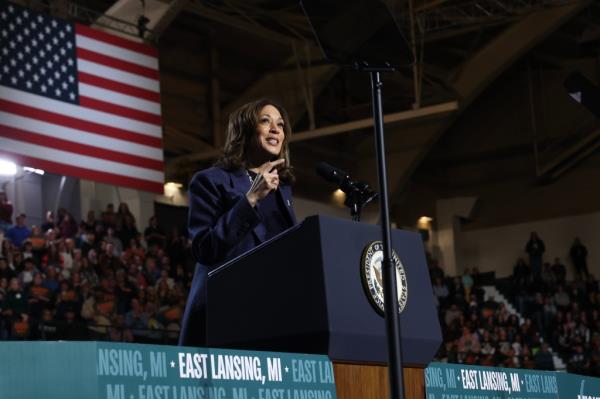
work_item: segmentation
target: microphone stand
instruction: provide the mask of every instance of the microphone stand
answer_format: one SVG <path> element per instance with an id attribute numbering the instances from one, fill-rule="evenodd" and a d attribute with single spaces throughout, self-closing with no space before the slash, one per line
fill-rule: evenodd
<path id="1" fill-rule="evenodd" d="M 362 209 L 364 206 L 360 199 L 360 195 L 357 191 L 353 190 L 353 191 L 346 195 L 346 199 L 344 203 L 346 206 L 350 208 L 350 212 L 351 214 L 352 220 L 356 222 L 360 222 L 361 214 Z"/>
<path id="2" fill-rule="evenodd" d="M 362 209 L 369 203 L 379 195 L 371 189 L 366 183 L 358 182 L 352 182 L 351 188 L 342 189 L 346 194 L 346 199 L 344 203 L 350 210 L 351 216 L 353 221 L 360 222 Z"/>
<path id="3" fill-rule="evenodd" d="M 376 142 L 376 147 L 380 202 L 380 214 L 383 250 L 382 268 L 385 311 L 385 320 L 387 336 L 389 365 L 390 399 L 404 399 L 404 383 L 402 365 L 402 355 L 400 325 L 400 320 L 397 289 L 396 268 L 392 260 L 392 251 L 388 196 L 386 160 L 385 155 L 385 145 L 383 124 L 382 91 L 383 84 L 380 77 L 380 72 L 394 72 L 395 68 L 387 64 L 382 67 L 372 66 L 365 62 L 353 64 L 354 69 L 370 73 L 372 90 L 372 109 L 374 121 L 374 127 Z M 349 207 L 354 221 L 360 221 L 361 209 L 376 196 L 367 197 L 363 185 L 360 189 L 355 186 L 347 186 L 345 180 L 340 187 L 347 194 L 345 205 Z"/>
<path id="4" fill-rule="evenodd" d="M 404 382 L 402 366 L 402 352 L 400 332 L 400 319 L 397 292 L 396 267 L 392 260 L 391 232 L 390 225 L 385 147 L 383 122 L 382 93 L 383 84 L 380 77 L 380 72 L 392 72 L 396 70 L 392 67 L 371 67 L 364 62 L 362 66 L 357 63 L 354 68 L 370 73 L 372 90 L 372 109 L 374 120 L 374 130 L 376 141 L 376 147 L 380 202 L 380 214 L 383 250 L 382 270 L 384 290 L 385 316 L 387 335 L 389 366 L 390 398 L 395 399 L 404 399 Z"/>
<path id="5" fill-rule="evenodd" d="M 372 108 L 376 141 L 376 149 L 378 169 L 379 191 L 381 196 L 380 209 L 383 251 L 382 270 L 384 290 L 385 315 L 389 360 L 389 378 L 391 399 L 404 399 L 404 383 L 402 371 L 402 357 L 396 274 L 396 269 L 392 259 L 391 238 L 385 153 L 385 145 L 383 129 L 382 92 L 381 72 L 394 72 L 397 68 L 392 64 L 401 65 L 414 63 L 412 54 L 406 41 L 396 23 L 387 2 L 376 1 L 372 2 L 343 2 L 327 2 L 326 6 L 319 0 L 300 0 L 300 5 L 308 20 L 317 41 L 327 59 L 347 66 L 351 66 L 356 70 L 370 73 L 372 88 Z M 393 28 L 385 31 L 386 42 L 372 36 L 365 44 L 356 43 L 356 48 L 347 45 L 347 39 L 344 34 L 352 36 L 351 32 L 341 32 L 333 37 L 330 33 L 332 26 L 325 26 L 324 21 L 331 20 L 342 14 L 347 15 L 349 10 L 355 7 L 361 14 L 357 20 L 369 24 L 362 13 L 367 10 L 381 25 L 371 26 L 374 30 L 385 25 Z M 361 213 L 358 209 L 351 207 L 358 217 Z M 350 24 L 344 27 L 349 31 L 355 29 Z M 365 45 L 367 49 L 360 48 Z"/>

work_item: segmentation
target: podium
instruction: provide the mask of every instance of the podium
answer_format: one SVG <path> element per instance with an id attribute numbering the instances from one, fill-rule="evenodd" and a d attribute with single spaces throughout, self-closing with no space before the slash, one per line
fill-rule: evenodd
<path id="1" fill-rule="evenodd" d="M 387 394 L 387 346 L 384 316 L 378 313 L 369 298 L 360 272 L 364 249 L 372 242 L 380 239 L 379 227 L 322 216 L 312 216 L 293 228 L 211 271 L 208 280 L 207 339 L 209 347 L 326 354 L 333 360 L 339 398 L 384 398 Z M 406 305 L 401 315 L 402 348 L 407 392 L 407 398 L 424 397 L 423 376 L 422 369 L 430 362 L 442 341 L 442 337 L 435 306 L 421 236 L 416 233 L 394 230 L 392 234 L 392 244 L 405 270 L 408 293 Z"/>

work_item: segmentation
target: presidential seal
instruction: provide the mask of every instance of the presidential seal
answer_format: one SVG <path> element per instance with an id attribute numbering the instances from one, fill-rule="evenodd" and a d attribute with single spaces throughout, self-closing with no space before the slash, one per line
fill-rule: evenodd
<path id="1" fill-rule="evenodd" d="M 382 267 L 383 253 L 383 245 L 381 241 L 374 241 L 366 246 L 363 252 L 361 264 L 361 276 L 366 295 L 375 309 L 380 315 L 384 316 L 383 273 Z M 397 288 L 399 311 L 401 313 L 406 305 L 407 299 L 407 284 L 405 271 L 401 261 L 396 252 L 392 250 L 392 261 L 395 266 L 396 272 Z"/>

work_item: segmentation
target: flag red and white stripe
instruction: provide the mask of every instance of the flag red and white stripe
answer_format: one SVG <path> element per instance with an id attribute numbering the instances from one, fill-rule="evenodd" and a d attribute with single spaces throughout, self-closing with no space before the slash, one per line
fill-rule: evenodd
<path id="1" fill-rule="evenodd" d="M 12 87 L 0 86 L 0 156 L 13 159 L 20 164 L 43 169 L 53 173 L 62 174 L 159 193 L 163 193 L 164 171 L 159 83 L 158 52 L 151 47 L 81 25 L 74 24 L 77 62 L 78 103 L 71 103 Z"/>

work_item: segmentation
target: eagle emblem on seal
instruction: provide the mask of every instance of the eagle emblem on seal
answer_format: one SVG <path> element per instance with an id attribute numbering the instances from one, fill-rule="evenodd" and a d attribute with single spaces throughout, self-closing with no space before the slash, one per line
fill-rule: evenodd
<path id="1" fill-rule="evenodd" d="M 361 262 L 361 277 L 366 295 L 369 301 L 380 315 L 384 316 L 384 298 L 382 260 L 383 262 L 383 245 L 381 241 L 374 241 L 367 245 L 363 251 Z M 392 261 L 395 267 L 396 273 L 399 313 L 403 311 L 407 302 L 408 289 L 405 270 L 401 261 L 396 252 L 392 250 Z"/>

